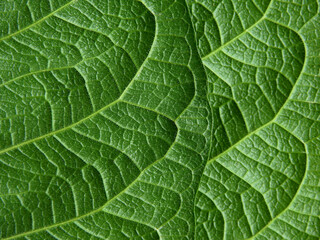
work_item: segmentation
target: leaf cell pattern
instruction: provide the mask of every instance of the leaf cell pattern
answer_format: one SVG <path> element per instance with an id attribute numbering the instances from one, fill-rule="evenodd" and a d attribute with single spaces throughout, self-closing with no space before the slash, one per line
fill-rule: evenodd
<path id="1" fill-rule="evenodd" d="M 0 3 L 0 239 L 258 239 L 320 239 L 320 148 L 320 27 L 319 0 L 280 1 L 186 0 L 68 0 L 48 1 L 6 0 Z"/>

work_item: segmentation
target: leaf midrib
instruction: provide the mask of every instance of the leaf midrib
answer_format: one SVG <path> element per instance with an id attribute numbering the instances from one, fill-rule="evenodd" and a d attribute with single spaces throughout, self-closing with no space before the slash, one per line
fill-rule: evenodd
<path id="1" fill-rule="evenodd" d="M 222 50 L 224 48 L 237 40 L 256 26 L 265 19 L 266 19 L 267 12 L 269 11 L 270 7 L 272 4 L 273 0 L 270 0 L 270 1 L 264 13 L 259 20 L 252 25 L 234 38 L 226 42 L 218 48 L 213 51 L 205 56 L 201 58 L 200 52 L 197 45 L 197 50 L 201 60 L 201 62 L 205 67 L 205 60 L 210 57 L 214 55 L 218 52 Z M 200 184 L 203 174 L 204 176 L 204 171 L 208 164 L 212 161 L 226 153 L 226 152 L 231 150 L 236 145 L 234 144 L 231 146 L 226 150 L 214 158 L 210 160 L 209 159 L 203 168 L 203 169 L 202 173 L 200 177 L 199 184 Z M 239 140 L 236 144 L 240 143 L 243 140 L 251 136 L 251 134 L 252 134 L 257 131 L 261 128 L 265 127 L 268 123 L 253 131 L 253 132 L 248 134 L 243 138 Z M 289 98 L 286 101 L 279 110 L 277 114 L 275 116 L 271 121 L 273 121 L 277 116 L 280 112 L 282 108 L 286 103 Z M 209 155 L 210 154 L 212 147 L 212 136 L 210 139 Z M 199 190 L 199 185 L 194 196 L 194 201 L 196 197 Z M 188 10 L 188 14 L 191 16 L 186 0 L 185 0 L 186 6 Z M 191 22 L 194 34 L 195 35 L 196 33 L 193 24 Z M 290 96 L 295 86 L 295 84 L 293 84 L 291 92 L 289 96 Z M 212 109 L 210 105 L 210 109 L 212 113 Z M 208 100 L 208 93 L 207 95 L 207 102 Z M 193 234 L 194 238 L 195 238 L 195 233 Z M 212 128 L 213 131 L 213 125 L 211 128 Z M 195 214 L 195 209 L 194 212 Z M 196 225 L 196 220 L 195 223 Z"/>
<path id="2" fill-rule="evenodd" d="M 200 59 L 204 62 L 207 58 L 208 58 L 216 54 L 217 52 L 222 51 L 222 49 L 233 43 L 233 42 L 237 40 L 242 36 L 247 33 L 265 19 L 266 19 L 266 16 L 272 4 L 273 0 L 270 0 L 269 4 L 264 13 L 259 20 L 252 25 L 241 33 L 232 39 L 228 41 L 222 45 L 218 48 L 211 52 L 205 56 Z M 213 158 L 207 161 L 206 166 L 214 159 L 219 158 L 217 157 L 221 156 L 231 148 L 242 141 L 243 140 L 250 136 L 251 136 L 251 134 L 264 127 L 268 124 L 275 119 L 280 112 L 283 107 L 286 103 L 289 98 L 289 97 L 288 97 L 284 104 L 282 106 L 276 114 L 274 118 L 270 121 L 253 131 L 248 134 L 241 139 L 237 142 L 221 153 Z M 290 94 L 290 96 L 295 86 L 295 83 L 292 87 Z M 206 64 L 204 63 L 203 63 L 204 65 Z M 299 75 L 298 79 L 300 77 Z M 209 153 L 211 150 L 210 148 L 210 150 Z"/>
<path id="3" fill-rule="evenodd" d="M 141 72 L 145 63 L 148 58 L 149 54 L 148 55 L 143 63 L 140 67 L 136 74 L 126 88 L 122 93 L 119 98 L 97 111 L 75 123 L 63 128 L 24 142 L 2 150 L 1 149 L 0 154 L 4 153 L 39 140 L 59 133 L 72 128 L 77 125 L 96 115 L 115 104 L 122 101 L 121 99 L 127 90 L 132 84 L 137 75 Z M 28 235 L 39 232 L 76 221 L 101 211 L 113 200 L 124 192 L 134 184 L 138 181 L 139 177 L 148 169 L 156 163 L 165 157 L 164 156 L 153 163 L 143 170 L 141 172 L 137 178 L 124 189 L 119 193 L 109 200 L 102 206 L 92 211 L 80 216 L 68 220 L 63 222 L 58 223 L 45 227 L 15 235 L 3 239 L 12 239 Z M 226 154 L 241 143 L 262 129 L 274 123 L 293 94 L 296 88 L 298 82 L 303 72 L 305 65 L 305 60 L 304 64 L 299 76 L 294 84 L 288 97 L 282 106 L 272 120 L 251 132 L 238 141 L 223 152 L 211 159 L 206 163 L 206 166 L 220 157 Z M 271 1 L 265 13 L 259 20 L 244 31 L 231 40 L 227 42 L 201 59 L 204 60 L 215 54 L 238 39 L 249 31 L 265 19 L 266 19 L 266 14 L 270 6 L 272 1 Z M 45 17 L 35 22 L 27 27 L 16 32 L 6 36 L 0 39 L 0 41 L 4 40 L 20 33 L 26 30 L 43 21 L 69 5 L 77 0 L 73 0 L 58 9 L 53 12 L 49 14 Z M 301 181 L 301 183 L 295 195 L 289 205 L 281 212 L 276 216 L 264 227 L 251 237 L 248 239 L 252 239 L 256 236 L 266 228 L 274 221 L 284 212 L 289 208 L 298 194 L 301 188 L 302 183 L 305 179 L 306 171 Z M 151 52 L 154 41 L 152 42 L 149 53 Z M 171 145 L 167 152 L 171 149 Z M 154 39 L 155 41 L 156 34 Z"/>
<path id="4" fill-rule="evenodd" d="M 23 146 L 40 140 L 54 135 L 72 128 L 96 115 L 110 107 L 121 101 L 121 99 L 125 94 L 132 84 L 134 80 L 139 74 L 143 68 L 146 62 L 149 57 L 155 42 L 156 38 L 156 28 L 155 30 L 155 35 L 152 43 L 150 47 L 149 52 L 143 63 L 142 63 L 140 67 L 137 71 L 135 75 L 119 97 L 114 101 L 102 108 L 82 119 L 74 123 L 63 128 L 59 129 L 29 140 L 20 143 L 4 149 L 0 150 L 0 155 L 7 152 L 18 148 Z M 210 56 L 215 54 L 239 38 L 246 33 L 264 19 L 271 5 L 272 1 L 271 0 L 266 10 L 264 15 L 254 24 L 231 40 L 227 42 L 203 58 L 202 57 L 202 61 Z M 50 17 L 73 3 L 78 0 L 72 0 L 66 4 L 47 15 L 43 18 L 24 28 L 1 39 L 0 41 L 18 34 L 34 26 Z M 45 69 L 40 72 L 46 72 L 47 70 Z M 33 75 L 31 73 L 27 75 Z"/>
<path id="5" fill-rule="evenodd" d="M 225 155 L 236 147 L 244 141 L 252 136 L 264 128 L 272 124 L 276 124 L 291 134 L 292 133 L 282 126 L 279 125 L 276 121 L 278 117 L 287 104 L 291 99 L 293 94 L 294 94 L 300 78 L 303 74 L 306 64 L 305 57 L 304 59 L 303 66 L 298 77 L 296 81 L 293 85 L 290 93 L 286 100 L 273 118 L 273 119 L 256 129 L 248 134 L 224 151 L 208 161 L 205 165 L 204 169 L 211 163 L 221 157 Z M 298 188 L 295 194 L 291 200 L 287 207 L 280 212 L 273 218 L 262 228 L 257 232 L 246 240 L 252 240 L 271 225 L 275 221 L 285 212 L 289 209 L 298 195 L 305 179 L 308 166 L 308 157 L 306 157 L 306 167 L 305 171 Z M 273 0 L 271 0 L 263 16 L 259 20 L 244 31 L 240 34 L 205 56 L 200 59 L 204 61 L 223 49 L 237 40 L 242 36 L 247 33 L 256 26 L 264 20 L 268 18 L 266 16 L 272 4 Z M 304 42 L 302 42 L 306 53 L 306 47 Z M 306 151 L 306 147 L 304 142 L 300 140 L 303 144 Z M 300 36 L 297 32 L 292 29 L 291 30 L 295 32 Z M 284 25 L 277 23 L 275 23 L 282 26 Z M 202 179 L 203 173 L 201 177 Z"/>

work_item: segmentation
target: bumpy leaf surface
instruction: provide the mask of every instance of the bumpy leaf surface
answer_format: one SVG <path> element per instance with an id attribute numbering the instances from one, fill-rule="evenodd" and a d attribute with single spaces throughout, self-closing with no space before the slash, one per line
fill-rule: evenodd
<path id="1" fill-rule="evenodd" d="M 320 29 L 319 0 L 140 0 L 50 0 L 46 1 L 4 0 L 0 2 L 0 238 L 25 240 L 114 239 L 200 239 L 315 240 L 320 238 Z"/>

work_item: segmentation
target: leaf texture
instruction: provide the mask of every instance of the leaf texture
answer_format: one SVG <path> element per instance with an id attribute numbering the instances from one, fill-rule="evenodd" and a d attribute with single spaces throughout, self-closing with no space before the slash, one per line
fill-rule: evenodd
<path id="1" fill-rule="evenodd" d="M 197 0 L 68 0 L 48 1 L 3 0 L 0 4 L 0 239 L 64 239 L 207 239 L 308 240 L 320 238 L 320 52 L 320 20 L 318 0 L 271 1 Z"/>

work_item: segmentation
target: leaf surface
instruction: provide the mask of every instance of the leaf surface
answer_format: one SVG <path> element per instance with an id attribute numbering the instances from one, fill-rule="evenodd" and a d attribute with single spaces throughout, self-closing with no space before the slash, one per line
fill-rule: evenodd
<path id="1" fill-rule="evenodd" d="M 0 239 L 238 239 L 320 239 L 320 233 L 320 77 L 320 20 L 318 0 L 303 1 L 163 0 L 86 0 L 30 1 L 6 0 L 0 3 Z"/>

